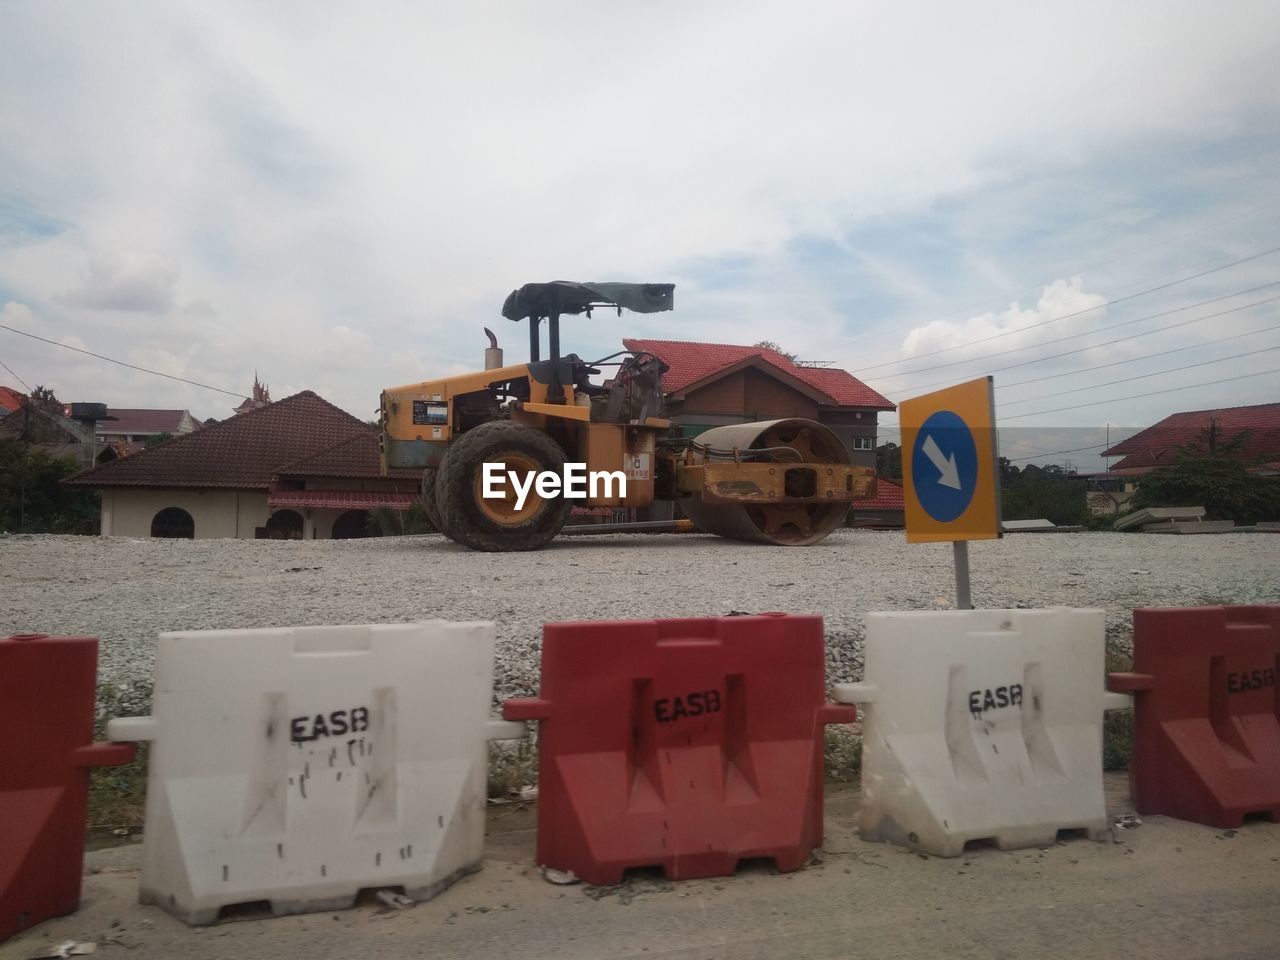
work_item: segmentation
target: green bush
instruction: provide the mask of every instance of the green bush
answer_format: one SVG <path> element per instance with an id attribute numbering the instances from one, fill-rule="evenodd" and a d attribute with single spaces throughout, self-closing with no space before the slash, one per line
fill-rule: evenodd
<path id="1" fill-rule="evenodd" d="M 26 444 L 18 437 L 0 438 L 0 531 L 23 533 L 94 534 L 98 532 L 99 497 L 96 492 L 66 486 L 61 482 L 81 469 L 73 457 L 56 456 L 40 446 Z"/>
<path id="2" fill-rule="evenodd" d="M 1158 507 L 1204 506 L 1207 520 L 1233 520 L 1239 524 L 1252 524 L 1262 521 L 1280 520 L 1280 478 L 1259 476 L 1249 472 L 1244 462 L 1223 456 L 1197 455 L 1186 453 L 1173 466 L 1157 469 L 1141 478 L 1131 504 L 1134 510 Z"/>

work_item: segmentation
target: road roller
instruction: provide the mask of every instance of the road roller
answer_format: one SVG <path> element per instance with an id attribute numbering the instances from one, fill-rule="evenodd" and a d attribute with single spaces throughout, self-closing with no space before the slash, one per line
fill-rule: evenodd
<path id="1" fill-rule="evenodd" d="M 381 468 L 421 470 L 421 498 L 430 523 L 448 538 L 474 550 L 496 552 L 541 549 L 561 531 L 573 506 L 644 509 L 660 501 L 675 501 L 696 527 L 707 533 L 757 543 L 797 546 L 816 544 L 842 523 L 851 502 L 875 495 L 875 470 L 853 465 L 846 447 L 830 429 L 812 420 L 789 418 L 716 427 L 691 438 L 673 435 L 673 422 L 663 417 L 662 376 L 668 367 L 651 353 L 623 351 L 590 362 L 560 351 L 560 317 L 602 310 L 648 313 L 673 309 L 674 284 L 552 282 L 526 284 L 508 295 L 501 312 L 508 320 L 529 323 L 529 362 L 507 366 L 495 335 L 486 327 L 485 370 L 384 389 L 380 404 Z M 547 329 L 548 356 L 541 358 L 543 324 Z"/>

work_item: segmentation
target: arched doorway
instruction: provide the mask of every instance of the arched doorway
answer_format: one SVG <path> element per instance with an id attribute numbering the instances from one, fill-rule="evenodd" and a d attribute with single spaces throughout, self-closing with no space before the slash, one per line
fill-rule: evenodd
<path id="1" fill-rule="evenodd" d="M 302 515 L 291 509 L 282 509 L 274 512 L 268 520 L 266 525 L 267 537 L 271 539 L 302 539 L 304 523 Z"/>
<path id="2" fill-rule="evenodd" d="M 150 536 L 154 538 L 177 538 L 194 539 L 194 521 L 191 515 L 183 509 L 175 507 L 168 507 L 158 512 L 153 518 L 151 525 Z"/>
<path id="3" fill-rule="evenodd" d="M 346 539 L 363 538 L 368 536 L 369 513 L 365 510 L 349 510 L 340 515 L 334 522 L 332 532 L 332 539 Z"/>

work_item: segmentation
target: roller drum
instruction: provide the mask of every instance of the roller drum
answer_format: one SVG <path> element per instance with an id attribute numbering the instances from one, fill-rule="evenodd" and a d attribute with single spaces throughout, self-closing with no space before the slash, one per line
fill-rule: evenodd
<path id="1" fill-rule="evenodd" d="M 681 502 L 684 511 L 699 529 L 722 537 L 778 545 L 801 546 L 817 543 L 842 524 L 849 508 L 848 501 L 784 504 L 708 503 L 695 496 Z M 696 439 L 700 445 L 721 450 L 737 449 L 744 458 L 753 456 L 785 463 L 851 463 L 849 452 L 836 434 L 818 422 L 802 419 L 783 419 L 718 427 L 702 432 Z"/>

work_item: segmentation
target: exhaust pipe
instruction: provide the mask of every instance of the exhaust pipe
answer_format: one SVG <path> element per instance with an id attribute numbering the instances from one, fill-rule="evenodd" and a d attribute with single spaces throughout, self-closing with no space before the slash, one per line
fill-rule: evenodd
<path id="1" fill-rule="evenodd" d="M 489 370 L 499 368 L 504 365 L 503 350 L 498 346 L 495 334 L 488 328 L 484 328 L 484 332 L 487 336 L 490 342 L 490 346 L 485 349 L 485 354 L 484 369 Z"/>

